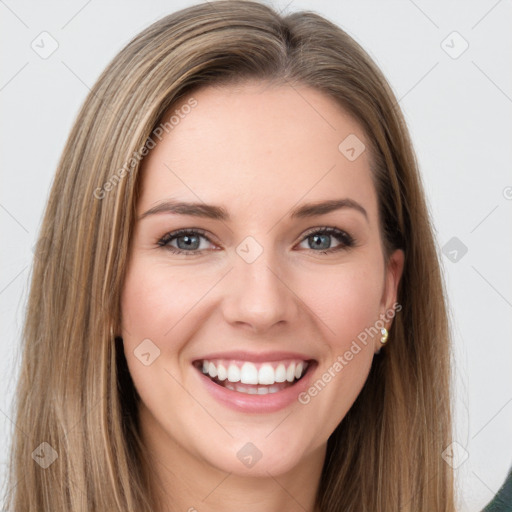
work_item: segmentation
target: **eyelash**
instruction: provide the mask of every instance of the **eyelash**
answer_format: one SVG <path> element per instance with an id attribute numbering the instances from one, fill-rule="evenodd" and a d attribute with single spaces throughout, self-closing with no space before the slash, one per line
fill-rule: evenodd
<path id="1" fill-rule="evenodd" d="M 324 235 L 330 235 L 337 239 L 341 244 L 340 246 L 320 251 L 316 251 L 312 249 L 306 249 L 314 253 L 327 254 L 342 250 L 347 250 L 355 246 L 357 242 L 353 237 L 346 232 L 337 228 L 329 227 L 324 227 L 320 228 L 316 228 L 306 233 L 299 243 L 301 243 L 310 237 L 317 234 Z M 204 250 L 184 250 L 173 247 L 169 245 L 171 241 L 185 235 L 200 235 L 211 243 L 213 243 L 207 236 L 205 231 L 197 228 L 182 229 L 165 234 L 162 238 L 158 240 L 157 245 L 165 248 L 175 254 L 183 254 L 188 256 L 192 256 L 197 254 L 201 254 Z"/>

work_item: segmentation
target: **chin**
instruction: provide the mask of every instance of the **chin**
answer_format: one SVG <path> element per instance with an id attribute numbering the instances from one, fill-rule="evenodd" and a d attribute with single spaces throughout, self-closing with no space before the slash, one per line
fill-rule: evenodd
<path id="1" fill-rule="evenodd" d="M 211 465 L 224 472 L 230 473 L 241 476 L 263 477 L 268 478 L 269 474 L 273 476 L 288 473 L 303 462 L 307 455 L 304 442 L 287 434 L 285 430 L 275 437 L 266 430 L 264 434 L 251 436 L 249 432 L 244 435 L 231 440 L 227 443 L 215 443 L 214 448 L 203 455 L 204 459 Z M 299 426 L 295 426 L 296 432 L 300 432 Z"/>

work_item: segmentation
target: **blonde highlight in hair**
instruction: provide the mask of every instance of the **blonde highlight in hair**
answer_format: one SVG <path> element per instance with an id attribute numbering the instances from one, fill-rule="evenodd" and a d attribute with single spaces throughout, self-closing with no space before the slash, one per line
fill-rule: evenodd
<path id="1" fill-rule="evenodd" d="M 397 296 L 402 309 L 394 319 L 387 346 L 375 358 L 367 382 L 351 409 L 330 437 L 317 500 L 321 512 L 432 512 L 454 512 L 453 477 L 441 454 L 451 440 L 449 325 L 442 277 L 427 205 L 408 131 L 394 94 L 383 76 L 366 52 L 343 30 L 313 12 L 297 12 L 282 17 L 267 6 L 250 1 L 230 0 L 200 4 L 165 17 L 136 36 L 112 61 L 92 89 L 78 115 L 60 161 L 47 206 L 34 261 L 32 281 L 23 334 L 23 359 L 16 395 L 16 431 L 13 438 L 8 509 L 16 512 L 155 511 L 155 499 L 151 492 L 149 464 L 140 438 L 137 411 L 138 399 L 117 334 L 120 329 L 120 301 L 139 191 L 140 156 L 167 109 L 193 94 L 200 87 L 256 81 L 288 86 L 307 85 L 327 94 L 360 123 L 371 145 L 373 177 L 377 193 L 385 256 L 398 247 L 405 251 L 405 265 Z M 45 470 L 33 461 L 31 454 L 44 440 L 56 450 L 59 458 Z"/>

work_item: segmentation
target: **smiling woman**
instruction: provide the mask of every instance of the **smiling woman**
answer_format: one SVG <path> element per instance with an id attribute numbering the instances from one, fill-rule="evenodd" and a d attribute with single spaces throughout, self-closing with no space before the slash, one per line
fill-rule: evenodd
<path id="1" fill-rule="evenodd" d="M 153 24 L 127 45 L 102 74 L 82 108 L 60 162 L 41 231 L 24 332 L 24 354 L 17 396 L 17 425 L 26 433 L 13 439 L 10 511 L 270 511 L 454 512 L 453 475 L 446 454 L 451 442 L 450 393 L 450 344 L 442 278 L 425 199 L 407 129 L 390 86 L 364 50 L 342 30 L 316 14 L 301 11 L 282 17 L 265 5 L 247 1 L 217 1 L 184 9 Z"/>

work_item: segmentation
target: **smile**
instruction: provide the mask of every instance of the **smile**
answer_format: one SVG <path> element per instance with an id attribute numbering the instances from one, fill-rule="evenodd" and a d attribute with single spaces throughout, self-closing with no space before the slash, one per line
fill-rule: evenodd
<path id="1" fill-rule="evenodd" d="M 220 359 L 210 360 L 204 359 L 194 362 L 194 366 L 218 385 L 235 392 L 241 393 L 262 395 L 276 393 L 292 386 L 306 374 L 310 361 L 297 359 L 267 362 L 257 362 Z"/>

